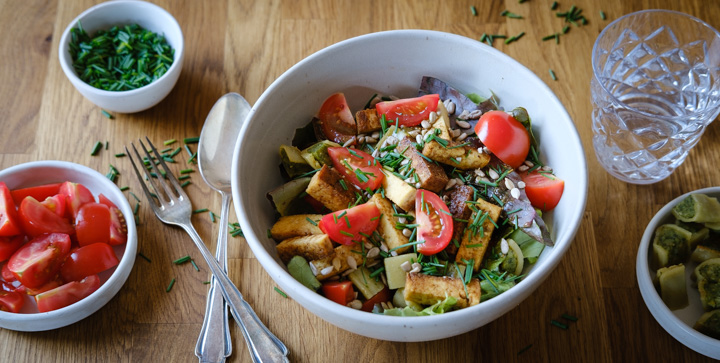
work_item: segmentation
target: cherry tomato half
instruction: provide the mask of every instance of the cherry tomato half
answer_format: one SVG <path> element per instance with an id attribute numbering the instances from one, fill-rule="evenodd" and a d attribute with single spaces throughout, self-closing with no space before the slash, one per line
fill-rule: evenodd
<path id="1" fill-rule="evenodd" d="M 319 223 L 319 228 L 332 240 L 338 243 L 346 245 L 351 245 L 363 239 L 363 234 L 368 235 L 377 229 L 379 223 L 380 211 L 374 203 L 368 202 L 351 208 L 331 213 L 324 216 Z"/>
<path id="2" fill-rule="evenodd" d="M 474 129 L 478 137 L 489 150 L 505 163 L 513 168 L 519 167 L 526 159 L 530 146 L 530 140 L 529 135 L 524 126 L 511 115 L 502 111 L 490 111 L 483 114 L 480 118 Z"/>
<path id="3" fill-rule="evenodd" d="M 55 183 L 51 184 L 48 184 L 37 186 L 18 189 L 12 190 L 11 193 L 13 199 L 18 206 L 26 196 L 31 196 L 37 200 L 42 201 L 59 193 L 59 190 L 62 183 Z"/>
<path id="4" fill-rule="evenodd" d="M 61 233 L 53 233 L 49 234 L 45 234 L 30 241 L 24 245 L 14 253 L 7 263 L 8 270 L 25 286 L 31 288 L 38 288 L 51 280 L 57 274 L 70 250 L 71 242 L 69 235 Z"/>
<path id="5" fill-rule="evenodd" d="M 321 288 L 323 293 L 325 297 L 339 304 L 346 305 L 353 300 L 354 300 L 355 296 L 351 281 L 344 281 L 342 282 L 336 281 L 329 282 L 323 283 Z"/>
<path id="6" fill-rule="evenodd" d="M 78 281 L 88 276 L 97 274 L 118 265 L 119 262 L 112 247 L 105 243 L 94 243 L 77 249 L 71 252 L 60 269 L 60 275 L 65 282 Z"/>
<path id="7" fill-rule="evenodd" d="M 347 103 L 346 99 L 343 93 L 335 93 L 326 99 L 318 112 L 317 118 L 319 123 L 320 129 L 329 140 L 342 144 L 349 140 L 356 135 L 357 131 L 356 123 Z"/>
<path id="8" fill-rule="evenodd" d="M 111 216 L 110 231 L 109 244 L 114 246 L 123 244 L 127 242 L 127 226 L 125 222 L 125 219 L 122 213 L 119 209 L 114 207 L 110 207 Z"/>
<path id="9" fill-rule="evenodd" d="M 16 313 L 20 312 L 24 304 L 25 300 L 24 296 L 20 293 L 15 291 L 10 291 L 0 290 L 0 311 L 4 311 Z"/>
<path id="10" fill-rule="evenodd" d="M 548 173 L 539 172 L 537 170 L 530 173 L 524 172 L 520 174 L 522 179 L 525 184 L 525 191 L 529 200 L 534 207 L 544 211 L 549 211 L 555 208 L 561 199 L 564 189 L 564 181 L 556 176 Z"/>
<path id="11" fill-rule="evenodd" d="M 73 234 L 75 230 L 67 219 L 59 216 L 36 200 L 32 197 L 26 197 L 22 202 L 18 211 L 20 222 L 24 231 L 31 237 L 36 237 L 48 233 L 59 232 L 57 233 Z"/>
<path id="12" fill-rule="evenodd" d="M 110 209 L 107 205 L 93 202 L 82 205 L 76 217 L 76 233 L 79 246 L 84 246 L 96 243 L 108 243 L 110 238 L 111 224 L 111 214 Z"/>
<path id="13" fill-rule="evenodd" d="M 66 217 L 66 199 L 64 195 L 60 194 L 56 194 L 56 195 L 48 197 L 40 203 L 44 206 L 52 211 L 57 215 L 61 217 Z"/>
<path id="14" fill-rule="evenodd" d="M 67 181 L 60 186 L 59 193 L 65 195 L 67 199 L 67 209 L 70 217 L 74 219 L 79 211 L 82 205 L 91 202 L 95 202 L 95 199 L 90 190 L 81 184 Z"/>
<path id="15" fill-rule="evenodd" d="M 413 98 L 401 99 L 397 100 L 380 102 L 375 105 L 378 116 L 386 115 L 385 116 L 389 125 L 394 125 L 397 119 L 401 126 L 415 126 L 428 119 L 431 112 L 435 112 L 438 106 L 439 98 L 439 94 L 431 94 Z"/>
<path id="16" fill-rule="evenodd" d="M 35 296 L 38 309 L 41 312 L 45 312 L 59 309 L 72 304 L 81 300 L 88 296 L 98 289 L 101 284 L 98 275 L 91 275 L 80 281 L 73 281 L 51 290 L 42 293 Z"/>
<path id="17" fill-rule="evenodd" d="M 361 189 L 365 190 L 369 187 L 372 191 L 381 186 L 384 176 L 381 170 L 382 166 L 370 155 L 362 151 L 343 147 L 329 147 L 327 150 L 335 169 L 343 175 L 344 179 Z"/>
<path id="18" fill-rule="evenodd" d="M 372 297 L 363 303 L 361 309 L 362 311 L 371 312 L 376 304 L 389 301 L 392 299 L 392 295 L 388 287 L 386 285 L 382 290 Z"/>
<path id="19" fill-rule="evenodd" d="M 20 225 L 18 221 L 16 206 L 8 188 L 4 182 L 0 182 L 0 236 L 13 236 L 21 233 Z"/>
<path id="20" fill-rule="evenodd" d="M 8 259 L 22 246 L 25 241 L 25 235 L 18 235 L 11 237 L 0 237 L 0 262 L 4 261 Z"/>
<path id="21" fill-rule="evenodd" d="M 448 207 L 437 194 L 427 190 L 419 189 L 416 194 L 416 200 L 415 207 L 417 228 L 417 241 L 424 241 L 424 243 L 417 245 L 417 251 L 427 256 L 433 255 L 445 249 L 451 240 L 453 233 L 453 224 L 452 215 L 449 211 Z"/>

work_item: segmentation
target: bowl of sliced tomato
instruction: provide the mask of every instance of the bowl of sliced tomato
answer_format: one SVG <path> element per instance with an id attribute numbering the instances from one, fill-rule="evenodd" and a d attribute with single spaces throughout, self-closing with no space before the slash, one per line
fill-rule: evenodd
<path id="1" fill-rule="evenodd" d="M 116 295 L 127 279 L 134 264 L 137 247 L 137 235 L 132 211 L 127 200 L 118 187 L 102 174 L 85 166 L 65 161 L 38 161 L 17 165 L 0 171 L 0 327 L 20 331 L 41 331 L 54 329 L 74 323 L 87 317 L 101 308 Z"/>
<path id="2" fill-rule="evenodd" d="M 424 30 L 398 30 L 364 35 L 334 44 L 300 61 L 273 82 L 253 106 L 234 150 L 232 188 L 236 212 L 246 238 L 259 262 L 287 295 L 316 316 L 343 329 L 372 338 L 395 341 L 424 341 L 446 338 L 479 328 L 513 309 L 537 290 L 566 253 L 582 220 L 587 196 L 587 169 L 583 148 L 573 121 L 555 95 L 534 73 L 498 50 L 460 35 Z"/>

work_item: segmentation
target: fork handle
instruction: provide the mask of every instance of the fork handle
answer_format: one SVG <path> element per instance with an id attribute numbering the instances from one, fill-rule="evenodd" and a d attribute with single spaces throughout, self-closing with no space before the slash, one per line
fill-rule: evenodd
<path id="1" fill-rule="evenodd" d="M 195 354 L 199 359 L 200 363 L 218 363 L 225 362 L 226 358 L 232 354 L 232 345 L 228 321 L 228 310 L 218 282 L 214 275 L 211 279 L 211 286 L 207 298 L 205 316 L 199 337 L 195 349 Z M 230 203 L 230 195 L 224 191 L 220 191 L 222 198 L 222 202 L 220 220 L 220 229 L 218 236 L 216 251 L 216 257 L 220 268 L 227 272 L 227 257 L 227 233 L 222 226 L 227 226 Z"/>
<path id="2" fill-rule="evenodd" d="M 242 295 L 209 251 L 191 223 L 185 223 L 181 225 L 191 237 L 203 256 L 217 281 L 234 318 L 240 327 L 251 355 L 253 362 L 288 362 L 287 356 L 288 351 L 285 345 L 274 335 L 268 329 L 262 322 L 247 302 L 243 299 Z"/>

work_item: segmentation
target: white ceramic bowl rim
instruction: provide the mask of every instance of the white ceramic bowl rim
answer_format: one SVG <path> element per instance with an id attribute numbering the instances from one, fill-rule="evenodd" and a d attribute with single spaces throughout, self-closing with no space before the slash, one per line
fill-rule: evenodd
<path id="1" fill-rule="evenodd" d="M 354 47 L 358 43 L 380 42 L 387 37 L 408 37 L 456 42 L 460 46 L 485 47 L 484 51 L 502 59 L 508 67 L 535 81 L 542 88 L 541 92 L 548 95 L 548 102 L 557 103 L 562 111 L 556 118 L 563 122 L 567 121 L 568 143 L 582 150 L 582 146 L 578 133 L 569 115 L 552 91 L 533 73 L 518 62 L 496 49 L 485 46 L 472 39 L 458 35 L 436 31 L 412 29 L 372 33 L 345 40 L 327 47 L 311 55 L 294 65 L 271 84 L 254 105 L 242 129 L 235 147 L 233 165 L 233 194 L 237 214 L 246 238 L 256 257 L 272 278 L 283 287 L 284 282 L 289 289 L 285 291 L 295 299 L 294 292 L 308 289 L 294 279 L 282 280 L 285 276 L 290 276 L 286 269 L 273 258 L 259 241 L 260 238 L 268 238 L 264 234 L 260 237 L 253 231 L 253 225 L 243 211 L 246 198 L 239 192 L 238 169 L 240 155 L 247 153 L 252 154 L 252 150 L 243 150 L 243 141 L 253 123 L 256 112 L 261 105 L 281 88 L 286 79 L 330 53 L 336 53 L 347 47 Z M 346 324 L 366 324 L 380 327 L 388 325 L 403 325 L 407 330 L 422 329 L 431 329 L 446 321 L 448 316 L 453 316 L 457 320 L 482 320 L 482 309 L 491 308 L 503 312 L 492 319 L 494 319 L 515 307 L 516 294 L 524 299 L 546 278 L 559 262 L 561 257 L 569 247 L 582 219 L 586 203 L 587 187 L 587 168 L 583 155 L 577 164 L 578 186 L 582 190 L 583 199 L 572 207 L 572 219 L 567 224 L 573 227 L 562 231 L 563 241 L 556 241 L 556 245 L 546 251 L 550 254 L 543 264 L 543 271 L 534 271 L 524 278 L 517 286 L 494 298 L 475 306 L 439 315 L 420 317 L 398 317 L 367 313 L 339 305 L 335 306 L 327 306 L 327 299 L 319 294 L 313 293 L 301 297 L 317 306 L 325 306 L 328 312 L 336 318 L 341 313 Z M 398 340 L 409 341 L 429 340 L 399 337 Z M 555 235 L 561 231 L 553 231 Z M 336 321 L 331 323 L 338 325 Z"/>
<path id="2" fill-rule="evenodd" d="M 128 243 L 125 247 L 125 251 L 114 272 L 97 290 L 87 297 L 75 303 L 60 309 L 32 314 L 12 313 L 0 311 L 0 320 L 13 321 L 13 325 L 20 326 L 31 323 L 36 325 L 38 320 L 47 320 L 60 319 L 71 311 L 87 311 L 92 313 L 107 303 L 114 295 L 110 291 L 116 283 L 122 284 L 127 278 L 135 261 L 136 243 L 137 235 L 136 227 L 132 220 L 128 222 L 126 217 Z M 34 161 L 13 166 L 0 171 L 0 182 L 3 175 L 18 173 L 29 169 L 48 168 L 70 170 L 85 174 L 99 181 L 105 186 L 112 186 L 111 190 L 116 191 L 113 195 L 107 195 L 121 210 L 124 216 L 132 216 L 132 211 L 117 186 L 98 171 L 82 165 L 65 161 L 50 160 L 46 161 Z M 118 203 L 117 196 L 122 196 L 122 203 Z M 68 324 L 61 324 L 57 326 L 52 326 L 51 329 L 63 326 Z M 97 300 L 103 301 L 99 307 Z M 30 185 L 26 187 L 39 185 L 44 183 Z"/>
<path id="3" fill-rule="evenodd" d="M 69 44 L 70 30 L 76 26 L 81 21 L 95 12 L 102 9 L 122 6 L 133 5 L 140 7 L 145 11 L 151 10 L 156 12 L 161 16 L 166 18 L 172 29 L 182 37 L 182 31 L 176 19 L 167 11 L 163 8 L 155 4 L 139 0 L 113 0 L 98 4 L 89 8 L 76 17 L 68 26 L 63 33 L 60 42 L 59 56 L 60 64 L 66 75 L 71 79 L 72 83 L 84 88 L 90 89 L 102 96 L 125 97 L 156 88 L 160 87 L 160 81 L 171 75 L 175 68 L 183 66 L 180 61 L 183 57 L 184 49 L 184 42 L 179 42 L 179 44 L 173 45 L 174 51 L 173 63 L 160 78 L 146 85 L 136 89 L 121 91 L 109 91 L 94 87 L 81 80 L 72 66 L 73 62 L 68 50 L 62 48 L 64 44 Z"/>

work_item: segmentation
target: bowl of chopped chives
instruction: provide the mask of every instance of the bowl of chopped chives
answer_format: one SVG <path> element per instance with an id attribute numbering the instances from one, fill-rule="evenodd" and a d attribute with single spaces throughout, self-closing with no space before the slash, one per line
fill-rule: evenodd
<path id="1" fill-rule="evenodd" d="M 184 41 L 181 28 L 173 16 L 163 8 L 151 3 L 135 0 L 119 0 L 105 2 L 89 8 L 74 19 L 63 32 L 59 45 L 59 61 L 63 71 L 74 86 L 84 97 L 104 110 L 122 113 L 132 113 L 142 111 L 154 106 L 168 95 L 176 83 L 181 71 L 184 55 Z"/>

